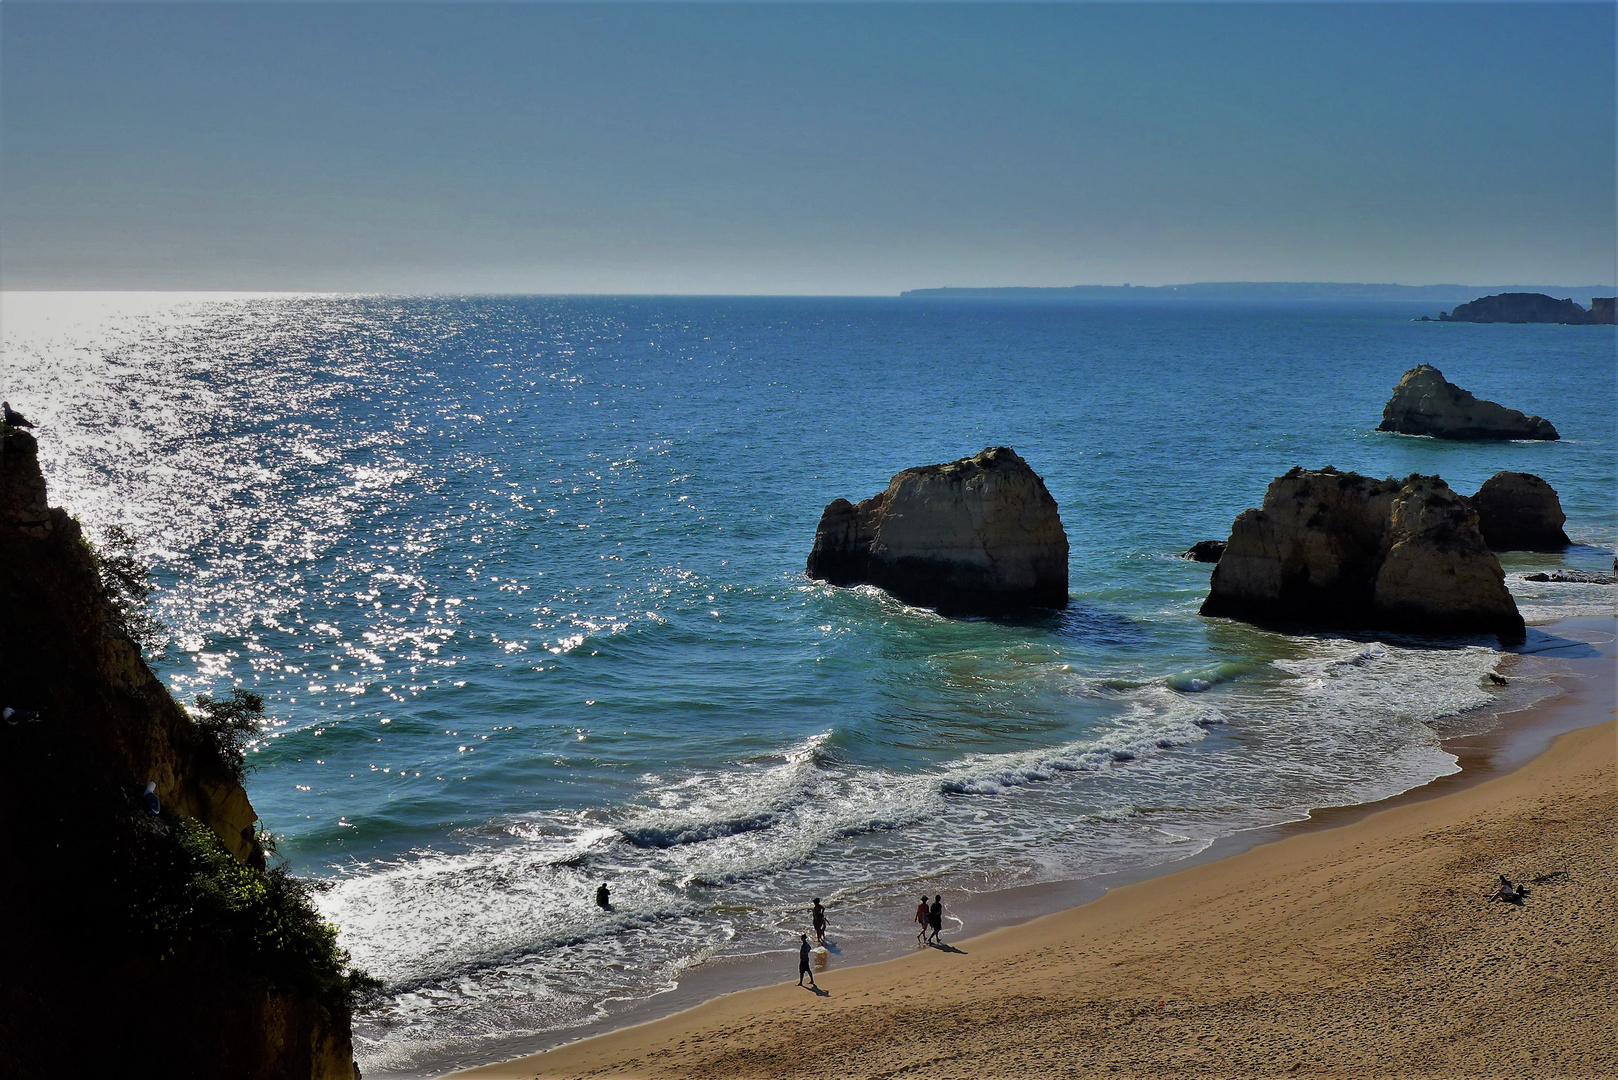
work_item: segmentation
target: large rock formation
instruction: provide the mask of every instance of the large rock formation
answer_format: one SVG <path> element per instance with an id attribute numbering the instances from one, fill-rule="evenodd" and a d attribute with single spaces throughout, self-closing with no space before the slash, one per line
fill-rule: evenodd
<path id="1" fill-rule="evenodd" d="M 1542 293 L 1504 293 L 1484 297 L 1458 306 L 1448 313 L 1441 313 L 1438 321 L 1484 323 L 1549 323 L 1579 325 L 1588 325 L 1598 321 L 1594 314 L 1571 299 L 1557 299 Z"/>
<path id="2" fill-rule="evenodd" d="M 995 447 L 956 462 L 906 469 L 893 477 L 886 490 L 856 506 L 839 498 L 824 510 L 806 566 L 809 577 L 839 585 L 874 584 L 908 603 L 935 608 L 944 614 L 1002 614 L 1037 608 L 1063 608 L 1068 603 L 1068 543 L 1055 502 L 1039 476 L 1011 448 Z"/>
<path id="3" fill-rule="evenodd" d="M 1405 372 L 1384 409 L 1384 416 L 1378 430 L 1459 440 L 1556 440 L 1560 435 L 1549 421 L 1475 397 L 1469 392 L 1446 380 L 1437 368 L 1424 364 Z"/>
<path id="4" fill-rule="evenodd" d="M 1604 325 L 1613 325 L 1618 322 L 1618 311 L 1615 311 L 1615 303 L 1618 303 L 1618 298 L 1612 297 L 1593 297 L 1591 301 L 1591 318 L 1594 323 Z"/>
<path id="5" fill-rule="evenodd" d="M 1327 468 L 1316 472 L 1295 468 L 1270 484 L 1261 509 L 1245 511 L 1237 517 L 1225 552 L 1214 570 L 1202 614 L 1284 627 L 1367 628 L 1438 634 L 1495 634 L 1506 643 L 1523 639 L 1525 625 L 1505 584 L 1500 564 L 1484 543 L 1472 508 L 1435 476 L 1380 481 Z"/>
<path id="6" fill-rule="evenodd" d="M 291 878 L 263 871 L 265 854 L 254 833 L 255 813 L 232 767 L 150 671 L 102 577 L 98 556 L 67 512 L 49 506 L 34 437 L 0 424 L 0 704 L 38 717 L 0 725 L 0 860 L 8 884 L 0 890 L 0 924 L 9 927 L 5 977 L 0 979 L 0 1075 L 20 1079 L 157 1073 L 166 1076 L 353 1080 L 348 985 L 328 933 Z M 154 817 L 141 803 L 145 783 L 154 780 L 164 813 Z"/>
<path id="7" fill-rule="evenodd" d="M 1482 537 L 1493 550 L 1560 551 L 1571 543 L 1563 529 L 1566 519 L 1555 490 L 1546 481 L 1532 474 L 1502 471 L 1489 478 L 1469 501 L 1477 514 Z"/>

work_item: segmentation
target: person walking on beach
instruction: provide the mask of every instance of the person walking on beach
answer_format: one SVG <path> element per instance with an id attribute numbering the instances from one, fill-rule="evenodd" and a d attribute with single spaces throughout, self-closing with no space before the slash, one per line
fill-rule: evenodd
<path id="1" fill-rule="evenodd" d="M 820 898 L 816 896 L 813 900 L 812 914 L 812 924 L 818 943 L 824 944 L 826 939 L 827 921 L 825 911 Z"/>
<path id="2" fill-rule="evenodd" d="M 939 936 L 941 932 L 943 913 L 943 906 L 941 900 L 941 895 L 935 895 L 929 909 L 928 918 L 928 926 L 931 943 L 935 944 L 939 943 Z"/>
<path id="3" fill-rule="evenodd" d="M 801 934 L 800 937 L 798 986 L 802 986 L 804 976 L 808 975 L 810 989 L 817 989 L 810 963 L 810 956 L 811 948 L 807 934 Z"/>
<path id="4" fill-rule="evenodd" d="M 918 944 L 923 944 L 930 924 L 930 909 L 927 897 L 923 895 L 920 899 L 915 915 L 915 920 L 918 925 Z"/>

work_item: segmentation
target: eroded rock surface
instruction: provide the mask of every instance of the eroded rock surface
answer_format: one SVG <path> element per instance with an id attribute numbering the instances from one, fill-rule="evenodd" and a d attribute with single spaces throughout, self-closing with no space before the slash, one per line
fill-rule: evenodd
<path id="1" fill-rule="evenodd" d="M 935 608 L 944 614 L 1004 614 L 1039 608 L 1063 608 L 1067 603 L 1069 546 L 1056 504 L 1041 478 L 1009 447 L 995 447 L 956 462 L 907 469 L 895 475 L 883 492 L 856 505 L 843 498 L 833 501 L 824 511 L 807 564 L 808 576 L 837 585 L 873 584 L 908 603 Z"/>
<path id="2" fill-rule="evenodd" d="M 1226 541 L 1220 540 L 1204 540 L 1196 543 L 1184 553 L 1183 557 L 1195 562 L 1210 563 L 1218 563 L 1226 548 Z"/>
<path id="3" fill-rule="evenodd" d="M 1227 549 L 1214 570 L 1202 614 L 1229 617 L 1265 625 L 1335 628 L 1370 628 L 1434 634 L 1494 634 L 1507 643 L 1523 639 L 1524 624 L 1504 580 L 1503 571 L 1481 536 L 1475 512 L 1438 477 L 1414 475 L 1404 480 L 1377 480 L 1328 468 L 1314 472 L 1295 468 L 1270 484 L 1261 509 L 1249 509 L 1236 517 Z"/>
<path id="4" fill-rule="evenodd" d="M 1404 373 L 1384 410 L 1384 416 L 1378 430 L 1459 440 L 1557 440 L 1560 436 L 1550 421 L 1481 399 L 1445 379 L 1437 368 L 1423 364 Z"/>
<path id="5" fill-rule="evenodd" d="M 1560 551 L 1571 543 L 1564 530 L 1566 516 L 1561 507 L 1557 493 L 1551 485 L 1536 475 L 1518 472 L 1502 471 L 1490 478 L 1470 500 L 1478 515 L 1481 532 L 1488 545 L 1495 550 Z"/>

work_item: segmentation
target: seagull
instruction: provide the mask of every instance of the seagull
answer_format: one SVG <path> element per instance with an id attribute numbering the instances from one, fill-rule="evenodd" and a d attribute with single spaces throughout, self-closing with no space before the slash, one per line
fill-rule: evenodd
<path id="1" fill-rule="evenodd" d="M 23 415 L 15 411 L 10 407 L 9 402 L 0 402 L 0 407 L 3 407 L 3 413 L 5 424 L 20 428 L 33 428 L 34 424 L 26 419 Z"/>

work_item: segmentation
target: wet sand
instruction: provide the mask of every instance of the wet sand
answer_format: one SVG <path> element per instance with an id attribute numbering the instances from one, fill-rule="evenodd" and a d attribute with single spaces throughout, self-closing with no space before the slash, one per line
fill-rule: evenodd
<path id="1" fill-rule="evenodd" d="M 1513 660 L 1513 667 L 1549 666 L 1566 692 L 1516 713 L 1487 735 L 1452 741 L 1463 771 L 1379 804 L 1316 812 L 1309 821 L 1229 838 L 1200 855 L 1140 881 L 1098 880 L 1067 886 L 1083 906 L 891 961 L 820 971 L 821 996 L 787 983 L 720 996 L 687 1011 L 462 1075 L 485 1077 L 1091 1076 L 1231 1075 L 1618 1076 L 1614 818 L 1618 800 L 1611 618 L 1542 628 L 1543 656 Z M 1522 909 L 1483 900 L 1499 873 L 1530 880 L 1531 894 Z M 995 894 L 1002 913 L 1037 908 L 1064 888 L 1042 885 L 1040 895 Z M 692 997 L 742 973 L 720 969 L 681 988 Z M 768 958 L 791 975 L 791 959 Z"/>

